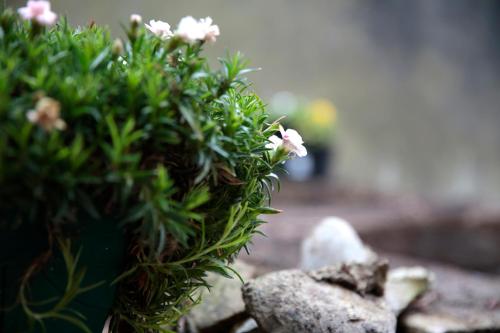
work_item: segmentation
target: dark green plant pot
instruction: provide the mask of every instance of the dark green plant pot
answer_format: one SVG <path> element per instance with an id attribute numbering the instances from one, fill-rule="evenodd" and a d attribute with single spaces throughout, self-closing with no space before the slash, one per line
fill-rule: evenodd
<path id="1" fill-rule="evenodd" d="M 335 151 L 333 147 L 313 145 L 309 147 L 309 152 L 314 160 L 314 164 L 313 177 L 317 178 L 321 178 L 327 176 L 329 170 L 329 166 L 335 162 Z"/>
<path id="2" fill-rule="evenodd" d="M 80 223 L 85 226 L 72 238 L 72 252 L 74 256 L 81 248 L 81 254 L 77 268 L 86 268 L 86 273 L 81 287 L 87 286 L 104 281 L 101 285 L 87 292 L 80 294 L 70 303 L 69 308 L 84 316 L 84 322 L 91 332 L 101 332 L 114 300 L 116 287 L 110 283 L 122 271 L 125 249 L 125 235 L 112 220 L 94 220 L 87 223 Z M 0 304 L 2 308 L 0 312 L 0 332 L 18 333 L 27 332 L 69 333 L 82 331 L 78 327 L 64 320 L 58 319 L 48 319 L 44 320 L 45 331 L 39 323 L 29 321 L 17 300 L 18 293 L 21 279 L 27 268 L 48 248 L 47 233 L 42 226 L 24 226 L 14 231 L 0 231 Z M 30 281 L 29 298 L 33 303 L 31 307 L 34 311 L 41 312 L 53 307 L 54 301 L 44 304 L 34 303 L 50 299 L 59 298 L 64 292 L 67 280 L 66 266 L 62 254 L 55 244 L 52 257 Z"/>

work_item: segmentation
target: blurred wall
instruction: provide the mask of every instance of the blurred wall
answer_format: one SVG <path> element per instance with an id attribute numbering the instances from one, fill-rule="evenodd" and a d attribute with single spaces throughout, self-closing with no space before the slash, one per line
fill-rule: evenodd
<path id="1" fill-rule="evenodd" d="M 66 14 L 72 24 L 81 25 L 93 20 L 100 24 L 108 24 L 116 36 L 122 33 L 118 22 L 126 23 L 131 13 L 139 13 L 146 19 L 163 19 L 175 26 L 181 17 L 188 14 L 197 17 L 212 16 L 221 29 L 221 37 L 215 45 L 208 47 L 208 53 L 213 59 L 229 50 L 241 50 L 254 64 L 264 70 L 251 75 L 256 90 L 266 99 L 277 91 L 286 90 L 312 98 L 323 97 L 331 98 L 339 109 L 338 157 L 333 180 L 391 191 L 411 191 L 446 199 L 480 198 L 493 200 L 500 199 L 500 80 L 498 35 L 500 22 L 500 3 L 493 0 L 425 0 L 403 1 L 394 0 L 360 1 L 239 0 L 151 0 L 147 1 L 131 0 L 53 0 L 53 6 L 57 12 Z M 13 6 L 18 7 L 24 1 L 6 1 Z"/>

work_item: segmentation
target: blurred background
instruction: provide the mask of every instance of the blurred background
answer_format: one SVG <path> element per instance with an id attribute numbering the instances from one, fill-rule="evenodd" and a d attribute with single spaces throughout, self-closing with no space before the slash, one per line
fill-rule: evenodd
<path id="1" fill-rule="evenodd" d="M 500 272 L 500 42 L 500 2 L 493 0 L 421 0 L 409 1 L 387 0 L 322 0 L 310 1 L 288 0 L 186 0 L 182 1 L 164 0 L 52 0 L 55 12 L 67 15 L 72 25 L 85 25 L 92 21 L 110 27 L 114 36 L 124 35 L 119 23 L 127 24 L 130 13 L 142 14 L 144 20 L 161 19 L 175 26 L 182 16 L 212 17 L 222 30 L 218 42 L 206 48 L 208 56 L 216 66 L 216 58 L 228 51 L 242 51 L 260 71 L 250 75 L 254 88 L 269 106 L 273 116 L 288 115 L 284 122 L 302 132 L 310 153 L 308 159 L 296 160 L 287 166 L 290 173 L 272 204 L 285 211 L 263 227 L 269 238 L 256 238 L 252 259 L 273 267 L 292 267 L 298 262 L 300 241 L 319 220 L 328 215 L 339 215 L 351 222 L 369 244 L 381 250 L 425 258 L 490 272 Z M 7 4 L 17 7 L 25 2 L 7 0 Z"/>

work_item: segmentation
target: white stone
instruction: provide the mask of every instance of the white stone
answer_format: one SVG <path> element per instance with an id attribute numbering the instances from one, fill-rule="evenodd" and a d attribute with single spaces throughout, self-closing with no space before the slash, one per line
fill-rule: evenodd
<path id="1" fill-rule="evenodd" d="M 300 268 L 307 270 L 317 269 L 326 266 L 344 263 L 366 263 L 375 259 L 376 255 L 367 247 L 363 243 L 359 236 L 351 225 L 343 219 L 336 217 L 328 217 L 319 223 L 313 230 L 310 236 L 305 239 L 302 244 L 302 252 Z"/>
<path id="2" fill-rule="evenodd" d="M 252 318 L 249 318 L 239 326 L 236 328 L 235 333 L 248 333 L 255 332 L 258 330 L 258 326 L 256 321 Z"/>
<path id="3" fill-rule="evenodd" d="M 392 311 L 397 315 L 407 308 L 410 303 L 429 289 L 434 279 L 432 272 L 422 267 L 401 267 L 389 271 L 385 287 L 385 298 Z"/>

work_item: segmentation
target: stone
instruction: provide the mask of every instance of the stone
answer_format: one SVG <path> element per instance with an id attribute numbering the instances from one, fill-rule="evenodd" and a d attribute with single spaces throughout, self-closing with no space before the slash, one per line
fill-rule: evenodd
<path id="1" fill-rule="evenodd" d="M 233 333 L 257 333 L 261 332 L 258 327 L 257 322 L 252 318 L 250 318 L 238 325 L 233 329 Z"/>
<path id="2" fill-rule="evenodd" d="M 186 321 L 198 331 L 202 333 L 207 332 L 220 332 L 225 331 L 237 322 L 246 318 L 245 311 L 245 305 L 242 298 L 241 291 L 242 283 L 235 273 L 231 273 L 233 279 L 229 279 L 218 274 L 214 273 L 209 273 L 206 280 L 211 287 L 209 290 L 205 288 L 200 291 L 201 303 L 194 307 L 187 316 Z M 240 260 L 236 260 L 231 266 L 241 277 L 244 281 L 250 279 L 255 276 L 256 268 Z"/>
<path id="3" fill-rule="evenodd" d="M 307 273 L 299 270 L 287 270 L 270 273 L 248 282 L 242 288 L 247 311 L 256 321 L 261 329 L 266 332 L 281 333 L 367 333 L 395 333 L 396 321 L 395 316 L 386 303 L 383 297 L 376 296 L 371 293 L 361 294 L 352 285 L 349 289 L 336 283 L 339 272 L 330 277 L 327 270 Z"/>
<path id="4" fill-rule="evenodd" d="M 374 260 L 376 256 L 362 241 L 352 226 L 346 221 L 337 217 L 328 217 L 320 222 L 313 230 L 311 234 L 302 243 L 300 268 L 306 270 L 310 270 L 332 265 L 344 263 L 365 263 Z"/>
<path id="5" fill-rule="evenodd" d="M 375 296 L 383 296 L 388 268 L 388 261 L 378 260 L 367 264 L 351 263 L 353 264 L 336 264 L 338 265 L 324 267 L 314 271 L 311 271 L 307 274 L 316 281 L 339 285 L 356 292 L 363 296 L 366 295 L 371 294 Z"/>
<path id="6" fill-rule="evenodd" d="M 400 267 L 395 269 L 389 270 L 385 287 L 385 292 L 384 296 L 391 310 L 397 315 L 404 311 L 412 302 L 428 290 L 431 284 L 434 279 L 434 275 L 429 270 L 419 266 L 413 267 Z"/>
<path id="7" fill-rule="evenodd" d="M 474 318 L 466 319 L 460 318 L 456 316 L 451 316 L 441 313 L 432 314 L 432 313 L 415 313 L 405 317 L 404 324 L 407 333 L 487 333 L 500 332 L 500 326 L 494 325 L 486 317 L 473 319 Z"/>
<path id="8" fill-rule="evenodd" d="M 500 277 L 438 265 L 432 263 L 429 267 L 435 276 L 431 290 L 411 304 L 401 317 L 400 322 L 401 327 L 408 333 L 461 333 L 500 332 Z"/>

